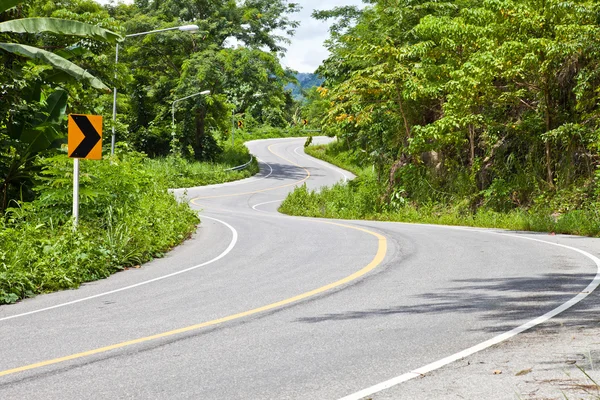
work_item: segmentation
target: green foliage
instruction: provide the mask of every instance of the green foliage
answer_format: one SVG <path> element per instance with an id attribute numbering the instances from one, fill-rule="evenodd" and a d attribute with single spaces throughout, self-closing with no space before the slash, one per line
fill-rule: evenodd
<path id="1" fill-rule="evenodd" d="M 48 32 L 60 35 L 70 35 L 116 43 L 122 39 L 118 34 L 99 27 L 75 21 L 66 20 L 55 18 L 23 18 L 4 22 L 0 22 L 0 32 L 25 33 L 37 33 Z"/>
<path id="2" fill-rule="evenodd" d="M 294 102 L 284 88 L 288 83 L 296 81 L 292 73 L 282 67 L 277 56 L 283 50 L 276 30 L 293 32 L 298 23 L 289 19 L 289 14 L 298 10 L 298 5 L 287 0 L 240 2 L 231 1 L 219 2 L 169 0 L 160 2 L 138 2 L 131 6 L 118 6 L 112 10 L 114 16 L 122 21 L 130 34 L 186 24 L 192 21 L 199 26 L 199 34 L 187 34 L 175 31 L 153 34 L 127 39 L 121 48 L 119 63 L 129 68 L 120 68 L 117 85 L 119 89 L 117 134 L 119 140 L 123 140 L 152 156 L 166 156 L 170 150 L 172 128 L 169 123 L 173 102 L 202 90 L 211 90 L 211 95 L 198 97 L 178 103 L 175 112 L 175 134 L 178 144 L 177 152 L 184 157 L 199 160 L 215 160 L 220 151 L 212 137 L 230 131 L 232 115 L 247 122 L 283 127 L 289 123 L 290 104 Z M 229 44 L 234 38 L 241 42 L 235 49 Z"/>
<path id="3" fill-rule="evenodd" d="M 335 142 L 327 146 L 312 146 L 307 148 L 308 154 L 354 172 L 358 178 L 346 184 L 340 183 L 314 191 L 308 190 L 305 185 L 297 188 L 285 199 L 280 208 L 283 213 L 300 216 L 348 219 L 362 219 L 466 226 L 596 236 L 600 236 L 600 202 L 592 200 L 595 186 L 582 181 L 567 190 L 556 192 L 540 192 L 529 196 L 534 198 L 530 207 L 514 207 L 520 205 L 517 192 L 510 192 L 516 185 L 502 180 L 497 180 L 479 195 L 470 197 L 461 193 L 461 187 L 469 186 L 471 178 L 467 176 L 456 181 L 450 192 L 442 192 L 430 186 L 428 175 L 421 175 L 419 180 L 413 180 L 420 173 L 409 168 L 405 171 L 412 180 L 400 179 L 406 186 L 396 186 L 392 193 L 388 193 L 368 168 L 362 168 L 355 153 L 344 149 L 343 144 Z M 473 199 L 483 202 L 473 207 Z"/>
<path id="4" fill-rule="evenodd" d="M 380 209 L 378 202 L 372 200 L 379 197 L 381 188 L 372 177 L 352 180 L 346 184 L 337 184 L 330 188 L 323 187 L 319 192 L 307 190 L 306 185 L 297 188 L 284 200 L 279 210 L 284 213 L 292 215 L 300 215 L 314 217 L 351 219 L 363 219 L 367 216 L 375 215 Z"/>
<path id="5" fill-rule="evenodd" d="M 314 145 L 305 148 L 305 152 L 310 155 L 336 165 L 357 175 L 369 173 L 364 169 L 369 167 L 365 163 L 361 163 L 359 154 L 346 149 L 343 143 L 337 141 L 327 145 Z"/>
<path id="6" fill-rule="evenodd" d="M 280 127 L 274 127 L 266 125 L 245 129 L 236 129 L 235 134 L 236 145 L 246 141 L 262 139 L 293 137 L 303 137 L 309 135 L 304 128 L 296 125 L 284 128 Z"/>
<path id="7" fill-rule="evenodd" d="M 225 151 L 221 154 L 217 162 L 203 163 L 190 161 L 181 157 L 173 156 L 162 158 L 148 159 L 146 162 L 146 169 L 156 181 L 160 182 L 162 186 L 173 188 L 186 188 L 227 182 L 241 179 L 252 176 L 258 172 L 258 164 L 255 160 L 246 168 L 242 170 L 227 170 L 245 164 L 250 160 L 250 155 L 246 147 L 238 144 L 234 149 L 226 147 Z"/>
<path id="8" fill-rule="evenodd" d="M 105 161 L 81 161 L 81 196 L 80 221 L 77 230 L 73 230 L 71 222 L 72 194 L 72 161 L 63 155 L 42 160 L 43 176 L 37 189 L 39 197 L 32 202 L 23 202 L 9 210 L 0 223 L 0 303 L 8 303 L 40 293 L 75 287 L 87 281 L 103 278 L 123 268 L 138 265 L 162 254 L 185 239 L 193 232 L 198 221 L 196 214 L 185 204 L 177 202 L 161 180 L 154 179 L 152 167 L 148 167 L 146 158 L 141 154 L 133 152 L 120 152 L 117 156 Z"/>
<path id="9" fill-rule="evenodd" d="M 516 1 L 402 1 L 376 0 L 360 11 L 348 7 L 314 13 L 317 19 L 339 18 L 340 23 L 333 27 L 328 45 L 331 55 L 317 71 L 326 79 L 320 94 L 306 109 L 318 115 L 326 133 L 333 134 L 364 162 L 374 166 L 378 181 L 385 187 L 383 199 L 389 203 L 400 198 L 419 207 L 433 202 L 445 207 L 459 204 L 474 213 L 479 207 L 504 213 L 514 209 L 538 207 L 543 196 L 560 200 L 562 192 L 575 193 L 579 185 L 596 187 L 595 171 L 600 162 L 598 154 L 599 111 L 598 91 L 600 59 L 598 9 L 594 2 L 582 0 Z M 586 199 L 578 205 L 584 209 L 597 201 L 597 193 L 588 189 Z M 561 208 L 555 200 L 554 211 Z"/>
<path id="10" fill-rule="evenodd" d="M 16 34 L 37 34 L 50 33 L 54 35 L 71 36 L 114 43 L 121 40 L 121 36 L 104 28 L 81 22 L 71 20 L 55 18 L 37 18 L 19 18 L 0 22 L 0 32 Z M 43 61 L 78 80 L 87 81 L 96 89 L 108 90 L 107 86 L 99 79 L 66 58 L 40 48 L 20 43 L 0 43 L 0 49 L 24 57 Z"/>

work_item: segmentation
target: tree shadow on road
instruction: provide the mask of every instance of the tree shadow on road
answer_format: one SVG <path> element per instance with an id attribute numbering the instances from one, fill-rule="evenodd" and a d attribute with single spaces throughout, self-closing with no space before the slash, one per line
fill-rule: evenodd
<path id="1" fill-rule="evenodd" d="M 335 320 L 344 320 L 392 317 L 396 315 L 427 314 L 475 313 L 481 321 L 489 321 L 489 324 L 482 324 L 482 330 L 489 332 L 504 332 L 554 309 L 580 293 L 594 279 L 595 275 L 589 274 L 552 273 L 534 277 L 456 280 L 451 282 L 457 285 L 435 292 L 426 293 L 412 298 L 409 305 L 328 314 L 314 317 L 300 318 L 298 322 L 313 323 Z M 600 288 L 578 304 L 553 319 L 554 325 L 585 327 L 600 327 Z"/>
<path id="2" fill-rule="evenodd" d="M 255 176 L 258 177 L 265 177 L 266 179 L 285 180 L 301 180 L 307 177 L 306 170 L 310 171 L 311 177 L 318 177 L 323 176 L 320 169 L 308 167 L 301 167 L 293 165 L 276 163 L 270 163 L 268 164 L 271 168 L 261 165 L 261 172 Z"/>

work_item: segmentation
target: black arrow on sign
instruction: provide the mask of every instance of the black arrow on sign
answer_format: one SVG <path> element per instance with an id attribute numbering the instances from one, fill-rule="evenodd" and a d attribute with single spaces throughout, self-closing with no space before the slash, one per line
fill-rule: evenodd
<path id="1" fill-rule="evenodd" d="M 91 123 L 87 117 L 83 115 L 70 115 L 79 128 L 83 134 L 84 138 L 81 142 L 71 154 L 70 157 L 73 158 L 85 158 L 91 151 L 99 141 L 101 137 Z"/>

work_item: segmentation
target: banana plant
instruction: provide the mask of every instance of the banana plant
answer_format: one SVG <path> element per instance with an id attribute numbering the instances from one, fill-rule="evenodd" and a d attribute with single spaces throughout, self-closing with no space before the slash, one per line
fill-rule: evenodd
<path id="1" fill-rule="evenodd" d="M 68 95 L 65 89 L 42 88 L 42 82 L 33 83 L 21 92 L 21 100 L 32 110 L 37 110 L 25 119 L 23 115 L 16 117 L 9 117 L 4 123 L 0 122 L 0 159 L 0 213 L 7 207 L 11 199 L 23 199 L 23 194 L 30 191 L 32 180 L 38 170 L 35 161 L 38 155 L 57 146 L 64 134 L 61 130 L 66 114 Z M 12 38 L 20 34 L 34 34 L 49 33 L 84 39 L 98 40 L 114 44 L 122 39 L 118 34 L 96 26 L 75 21 L 53 18 L 19 18 L 0 23 L 0 33 L 10 33 Z M 43 62 L 50 65 L 58 75 L 67 75 L 101 90 L 110 90 L 102 81 L 68 59 L 83 48 L 76 44 L 67 51 L 59 50 L 54 53 L 33 46 L 20 43 L 18 39 L 11 42 L 0 42 L 0 51 Z M 18 0 L 0 0 L 0 14 L 23 2 Z"/>
<path id="2" fill-rule="evenodd" d="M 0 23 L 0 32 L 11 33 L 30 33 L 37 34 L 47 32 L 62 35 L 66 35 L 99 40 L 114 43 L 122 40 L 121 36 L 111 31 L 92 25 L 76 21 L 53 18 L 21 18 Z M 85 70 L 65 58 L 51 52 L 32 46 L 16 43 L 6 43 L 0 42 L 0 49 L 27 58 L 40 60 L 68 74 L 78 80 L 87 81 L 92 87 L 103 90 L 110 90 L 102 81 Z M 5 0 L 0 3 L 0 14 L 20 3 L 20 1 L 10 0 Z"/>

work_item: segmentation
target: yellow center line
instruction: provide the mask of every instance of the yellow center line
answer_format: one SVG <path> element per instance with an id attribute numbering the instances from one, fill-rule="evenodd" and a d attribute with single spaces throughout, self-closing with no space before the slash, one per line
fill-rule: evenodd
<path id="1" fill-rule="evenodd" d="M 304 167 L 274 152 L 274 151 L 270 148 L 276 144 L 273 144 L 267 147 L 271 153 L 297 167 L 304 169 L 307 175 L 302 179 L 298 181 L 292 183 L 254 191 L 243 192 L 225 195 L 203 196 L 197 197 L 190 200 L 190 204 L 191 203 L 197 206 L 202 206 L 196 202 L 197 200 L 218 198 L 233 197 L 258 193 L 270 191 L 291 186 L 295 186 L 308 180 L 311 175 L 309 171 Z"/>
<path id="2" fill-rule="evenodd" d="M 197 330 L 235 320 L 278 308 L 307 299 L 341 286 L 360 278 L 374 269 L 383 261 L 387 251 L 387 239 L 381 234 L 365 229 L 343 224 L 323 221 L 318 222 L 347 228 L 363 232 L 375 236 L 378 240 L 378 249 L 375 256 L 368 265 L 356 272 L 342 279 L 310 291 L 270 304 L 239 313 L 178 329 L 115 344 L 58 358 L 48 360 L 11 369 L 0 371 L 0 376 L 3 376 L 35 369 L 86 357 L 138 344 Z"/>
<path id="3" fill-rule="evenodd" d="M 11 369 L 0 371 L 0 376 L 3 376 L 35 369 L 95 355 L 118 349 L 156 340 L 197 330 L 253 315 L 278 308 L 307 299 L 341 286 L 360 278 L 374 269 L 382 262 L 387 252 L 387 239 L 381 234 L 362 228 L 338 223 L 314 220 L 316 222 L 343 227 L 359 231 L 375 236 L 378 240 L 378 249 L 375 256 L 368 265 L 356 272 L 340 280 L 290 298 L 239 313 L 178 329 L 115 344 L 58 358 L 48 360 Z M 272 150 L 272 145 L 267 149 L 278 157 L 305 170 L 308 175 L 303 179 L 293 183 L 262 190 L 221 196 L 201 197 L 195 198 L 190 201 L 208 198 L 229 197 L 257 193 L 294 185 L 306 181 L 310 176 L 310 172 L 305 168 L 279 155 Z"/>

